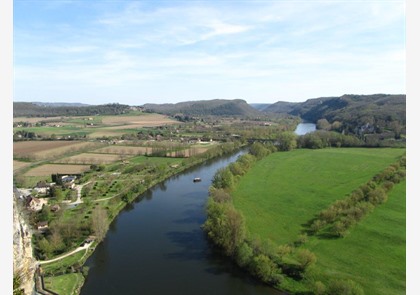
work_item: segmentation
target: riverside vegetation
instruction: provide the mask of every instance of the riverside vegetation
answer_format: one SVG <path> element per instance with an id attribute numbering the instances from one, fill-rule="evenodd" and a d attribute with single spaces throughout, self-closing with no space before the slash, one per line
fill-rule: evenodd
<path id="1" fill-rule="evenodd" d="M 302 150 L 278 152 L 278 146 L 253 143 L 248 154 L 242 156 L 234 163 L 218 171 L 214 177 L 207 206 L 207 219 L 203 227 L 211 240 L 239 265 L 261 280 L 281 290 L 294 294 L 403 294 L 405 290 L 405 149 L 369 149 L 361 148 Z"/>

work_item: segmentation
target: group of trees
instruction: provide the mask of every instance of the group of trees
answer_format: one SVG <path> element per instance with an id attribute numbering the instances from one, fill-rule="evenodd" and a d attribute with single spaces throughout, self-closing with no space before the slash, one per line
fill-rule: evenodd
<path id="1" fill-rule="evenodd" d="M 391 190 L 395 183 L 399 183 L 405 176 L 405 155 L 398 162 L 391 165 L 383 171 L 375 176 L 367 183 L 355 190 L 345 199 L 336 201 L 326 209 L 322 210 L 312 222 L 310 226 L 310 232 L 313 234 L 326 234 L 329 236 L 342 237 L 346 235 L 351 227 L 353 226 L 377 206 L 387 201 L 387 192 Z"/>

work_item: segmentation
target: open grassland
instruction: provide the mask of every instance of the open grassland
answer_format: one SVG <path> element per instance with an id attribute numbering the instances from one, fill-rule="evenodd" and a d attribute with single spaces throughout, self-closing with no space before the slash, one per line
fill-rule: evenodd
<path id="1" fill-rule="evenodd" d="M 92 149 L 98 146 L 98 143 L 87 142 L 79 141 L 24 141 L 20 142 L 13 142 L 13 152 L 14 158 L 26 158 L 32 160 L 44 160 L 49 159 L 70 153 L 88 149 Z"/>
<path id="2" fill-rule="evenodd" d="M 337 200 L 343 199 L 351 192 L 393 163 L 405 153 L 405 149 L 374 149 L 350 148 L 344 149 L 301 150 L 272 154 L 257 163 L 239 182 L 233 194 L 234 206 L 244 214 L 247 229 L 251 236 L 274 241 L 278 245 L 293 244 L 306 229 L 305 225 L 321 211 Z M 388 194 L 388 201 L 377 207 L 360 221 L 345 238 L 324 238 L 312 235 L 302 247 L 307 248 L 317 256 L 317 262 L 305 278 L 311 282 L 319 281 L 326 282 L 337 279 L 349 279 L 360 284 L 366 294 L 405 294 L 405 180 L 394 187 Z M 299 288 L 298 283 L 294 283 L 292 289 Z"/>
<path id="3" fill-rule="evenodd" d="M 61 174 L 78 174 L 89 170 L 91 166 L 87 165 L 72 165 L 52 164 L 46 164 L 31 169 L 25 173 L 25 176 L 49 176 L 56 173 Z"/>
<path id="4" fill-rule="evenodd" d="M 283 244 L 295 240 L 304 229 L 304 225 L 308 223 L 315 215 L 335 201 L 343 198 L 355 189 L 369 180 L 377 173 L 396 161 L 398 157 L 405 153 L 405 149 L 377 149 L 349 148 L 345 149 L 295 150 L 290 152 L 274 153 L 260 161 L 242 178 L 233 194 L 235 207 L 245 214 L 247 227 L 251 234 L 257 234 L 264 238 L 268 238 L 279 244 Z"/>
<path id="5" fill-rule="evenodd" d="M 123 155 L 113 154 L 89 153 L 82 153 L 77 155 L 60 159 L 60 160 L 55 161 L 55 163 L 78 164 L 107 164 L 115 162 L 123 159 L 127 157 Z"/>
<path id="6" fill-rule="evenodd" d="M 322 271 L 331 279 L 336 278 L 350 279 L 361 284 L 366 294 L 397 295 L 405 294 L 406 287 L 405 283 L 406 275 L 406 182 L 404 181 L 395 186 L 389 194 L 388 201 L 378 207 L 351 230 L 349 235 L 342 239 L 327 240 L 314 238 L 308 242 L 307 247 L 317 255 L 318 259 L 314 273 Z"/>
<path id="7" fill-rule="evenodd" d="M 79 291 L 82 286 L 84 282 L 84 276 L 80 273 L 71 273 L 52 277 L 45 277 L 44 280 L 45 287 L 49 290 L 55 290 L 53 291 L 59 294 L 74 295 L 79 294 Z"/>

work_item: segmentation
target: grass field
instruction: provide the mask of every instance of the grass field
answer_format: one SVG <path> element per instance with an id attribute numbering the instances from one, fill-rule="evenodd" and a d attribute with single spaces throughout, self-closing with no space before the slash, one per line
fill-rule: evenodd
<path id="1" fill-rule="evenodd" d="M 324 270 L 326 274 L 332 278 L 348 278 L 362 285 L 366 294 L 397 295 L 405 294 L 406 266 L 406 194 L 406 182 L 404 181 L 395 186 L 389 195 L 388 201 L 377 208 L 357 225 L 344 239 L 325 240 L 313 239 L 306 246 L 318 256 L 318 262 L 315 270 Z"/>
<path id="2" fill-rule="evenodd" d="M 274 153 L 260 161 L 241 179 L 233 195 L 235 207 L 242 211 L 246 218 L 247 226 L 251 233 L 257 233 L 263 237 L 269 238 L 278 244 L 287 243 L 296 239 L 303 229 L 303 225 L 312 219 L 318 213 L 337 199 L 342 199 L 352 191 L 389 165 L 406 151 L 402 149 L 373 149 L 351 148 L 347 149 L 296 150 L 289 152 Z"/>
<path id="3" fill-rule="evenodd" d="M 234 206 L 244 214 L 247 228 L 252 236 L 258 236 L 263 239 L 269 238 L 277 244 L 293 243 L 305 229 L 304 225 L 318 213 L 336 200 L 342 199 L 353 190 L 365 183 L 376 174 L 394 162 L 405 153 L 405 149 L 374 149 L 350 148 L 343 149 L 299 150 L 271 154 L 256 164 L 239 182 L 233 194 Z M 316 254 L 318 261 L 312 274 L 314 279 L 349 278 L 362 285 L 366 294 L 405 294 L 405 183 L 398 184 L 390 193 L 388 202 L 378 207 L 350 231 L 349 235 L 341 239 L 322 239 L 311 237 L 305 246 Z"/>

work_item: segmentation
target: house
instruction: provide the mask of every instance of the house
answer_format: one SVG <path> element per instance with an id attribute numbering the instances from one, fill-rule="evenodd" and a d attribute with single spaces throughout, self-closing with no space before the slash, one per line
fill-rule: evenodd
<path id="1" fill-rule="evenodd" d="M 28 196 L 26 200 L 27 200 L 27 202 L 26 204 L 28 209 L 32 211 L 38 211 L 42 210 L 43 205 L 47 203 L 47 200 L 43 199 L 40 199 L 32 196 Z"/>
<path id="2" fill-rule="evenodd" d="M 45 181 L 39 181 L 34 188 L 35 191 L 39 194 L 44 194 L 44 195 L 48 194 L 50 189 L 51 185 Z"/>

